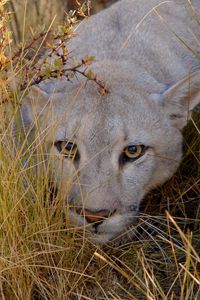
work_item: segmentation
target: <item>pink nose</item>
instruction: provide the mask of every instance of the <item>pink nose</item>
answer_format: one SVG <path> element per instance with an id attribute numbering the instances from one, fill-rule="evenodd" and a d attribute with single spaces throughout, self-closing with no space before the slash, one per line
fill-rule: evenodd
<path id="1" fill-rule="evenodd" d="M 80 208 L 76 210 L 78 214 L 79 214 L 85 217 L 85 218 L 89 223 L 100 222 L 104 220 L 110 216 L 110 212 L 107 210 L 102 210 L 97 212 L 93 212 L 89 210 L 85 209 L 82 209 Z"/>

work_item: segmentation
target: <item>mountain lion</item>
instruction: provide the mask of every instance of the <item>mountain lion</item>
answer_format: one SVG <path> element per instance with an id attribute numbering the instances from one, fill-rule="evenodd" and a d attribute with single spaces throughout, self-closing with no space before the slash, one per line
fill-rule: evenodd
<path id="1" fill-rule="evenodd" d="M 199 58 L 200 32 L 200 1 L 174 0 L 170 1 L 152 0 L 121 0 L 105 10 L 85 20 L 77 26 L 77 36 L 71 40 L 68 47 L 71 56 L 80 59 L 87 55 L 95 56 L 95 60 L 89 68 L 105 83 L 108 90 L 106 94 L 99 93 L 99 87 L 94 81 L 88 81 L 82 76 L 77 75 L 71 82 L 64 78 L 47 80 L 31 88 L 29 94 L 24 98 L 20 111 L 19 123 L 22 128 L 45 139 L 45 145 L 51 165 L 51 176 L 66 195 L 66 202 L 69 206 L 69 217 L 71 224 L 86 227 L 91 233 L 92 238 L 103 244 L 124 233 L 129 226 L 136 222 L 140 202 L 150 190 L 163 183 L 173 175 L 180 163 L 182 155 L 182 138 L 181 131 L 190 117 L 192 109 L 200 102 L 200 62 Z M 73 183 L 69 190 L 69 182 Z"/>

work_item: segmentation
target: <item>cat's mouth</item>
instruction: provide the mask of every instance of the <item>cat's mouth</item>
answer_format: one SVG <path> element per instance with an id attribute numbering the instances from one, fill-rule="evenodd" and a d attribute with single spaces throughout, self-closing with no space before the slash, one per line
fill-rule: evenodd
<path id="1" fill-rule="evenodd" d="M 119 239 L 125 235 L 126 235 L 127 228 L 128 228 L 135 223 L 137 219 L 137 215 L 133 216 L 133 214 L 116 214 L 108 218 L 103 221 L 92 223 L 88 223 L 85 218 L 75 213 L 74 210 L 70 210 L 69 213 L 69 219 L 71 224 L 80 228 L 89 233 L 88 238 L 100 244 L 104 244 L 114 239 L 119 238 Z"/>

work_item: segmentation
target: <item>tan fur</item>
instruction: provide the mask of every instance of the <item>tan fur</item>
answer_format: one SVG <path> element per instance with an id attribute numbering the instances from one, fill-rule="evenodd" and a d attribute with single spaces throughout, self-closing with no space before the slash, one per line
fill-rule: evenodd
<path id="1" fill-rule="evenodd" d="M 195 19 L 200 10 L 199 1 L 193 1 L 196 13 L 190 6 L 188 1 L 136 0 L 121 0 L 110 8 L 84 21 L 77 29 L 78 36 L 71 41 L 69 47 L 75 57 L 81 58 L 85 55 L 95 55 L 96 61 L 91 67 L 108 86 L 109 92 L 106 96 L 100 96 L 98 87 L 93 81 L 84 86 L 85 78 L 79 77 L 70 83 L 65 80 L 49 80 L 32 89 L 30 93 L 24 100 L 21 110 L 21 120 L 24 124 L 25 128 L 30 127 L 36 117 L 41 123 L 41 135 L 47 132 L 46 141 L 46 146 L 51 156 L 52 174 L 57 182 L 62 184 L 63 193 L 68 192 L 68 184 L 70 180 L 75 182 L 66 199 L 71 208 L 69 214 L 72 225 L 87 225 L 87 221 L 71 207 L 76 206 L 81 206 L 91 211 L 107 210 L 114 214 L 98 226 L 93 237 L 100 243 L 104 243 L 125 231 L 127 227 L 135 222 L 140 202 L 148 191 L 164 182 L 174 174 L 181 160 L 182 152 L 182 139 L 181 130 L 186 124 L 192 109 L 200 102 L 200 61 L 194 53 L 198 51 L 200 36 L 200 29 Z M 55 140 L 74 140 L 78 147 L 80 158 L 78 165 L 60 155 L 54 145 Z M 122 165 L 119 164 L 119 158 L 125 146 L 142 144 L 149 147 L 144 155 L 136 161 Z M 93 232 L 95 228 L 91 225 L 87 228 Z"/>

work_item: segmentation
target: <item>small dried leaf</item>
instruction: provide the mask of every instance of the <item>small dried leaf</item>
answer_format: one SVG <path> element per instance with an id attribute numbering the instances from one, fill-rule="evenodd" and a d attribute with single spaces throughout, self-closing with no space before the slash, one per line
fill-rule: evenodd
<path id="1" fill-rule="evenodd" d="M 86 74 L 88 80 L 93 80 L 97 77 L 96 76 L 90 69 Z"/>
<path id="2" fill-rule="evenodd" d="M 72 80 L 74 78 L 75 74 L 75 73 L 71 71 L 72 72 L 68 72 L 66 76 L 68 80 Z"/>
<path id="3" fill-rule="evenodd" d="M 85 65 L 89 65 L 95 60 L 95 56 L 90 56 L 89 55 L 85 56 L 82 60 L 82 63 Z"/>

